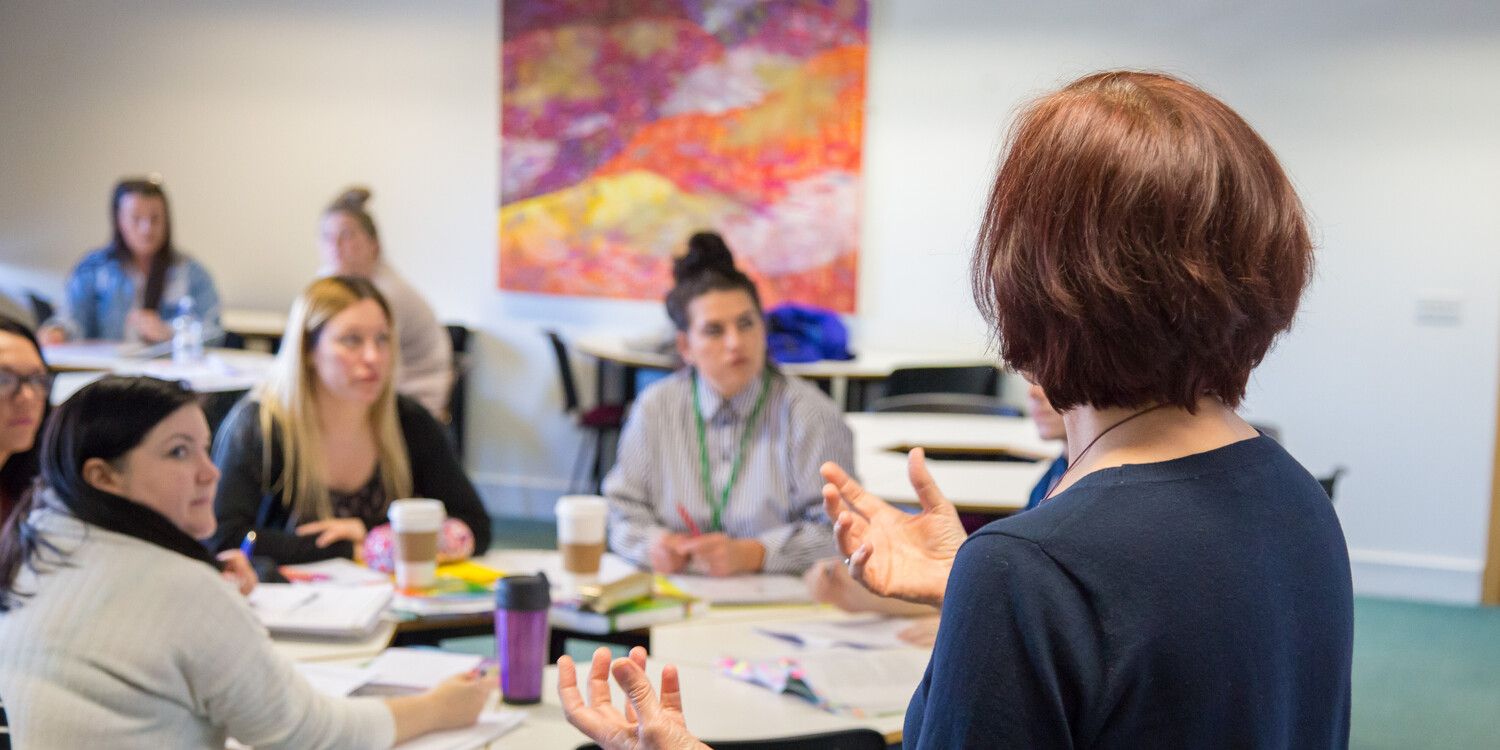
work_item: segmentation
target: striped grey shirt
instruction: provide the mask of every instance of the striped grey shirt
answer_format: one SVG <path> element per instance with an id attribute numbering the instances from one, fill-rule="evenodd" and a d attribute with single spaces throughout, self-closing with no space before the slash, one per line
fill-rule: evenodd
<path id="1" fill-rule="evenodd" d="M 708 532 L 713 508 L 704 496 L 698 439 L 691 388 L 698 387 L 705 424 L 713 491 L 722 493 L 762 386 L 760 377 L 734 398 L 725 401 L 705 383 L 696 383 L 691 369 L 684 368 L 648 388 L 637 400 L 622 433 L 618 460 L 602 486 L 610 501 L 609 545 L 615 553 L 646 566 L 650 547 L 662 533 L 690 531 L 677 510 L 679 502 L 702 530 Z M 853 465 L 853 436 L 834 403 L 814 386 L 776 371 L 769 382 L 770 391 L 754 426 L 738 478 L 722 513 L 723 531 L 733 538 L 755 538 L 765 549 L 764 573 L 800 573 L 818 559 L 837 555 L 830 524 L 822 506 L 820 464 L 831 459 L 849 470 Z"/>

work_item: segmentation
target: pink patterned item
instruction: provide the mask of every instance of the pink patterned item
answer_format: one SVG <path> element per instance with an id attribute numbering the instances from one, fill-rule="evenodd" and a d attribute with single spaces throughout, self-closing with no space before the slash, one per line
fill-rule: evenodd
<path id="1" fill-rule="evenodd" d="M 389 522 L 369 530 L 363 543 L 363 556 L 365 565 L 372 569 L 390 573 L 394 572 L 394 537 Z M 444 521 L 439 537 L 439 555 L 441 560 L 461 560 L 473 555 L 475 542 L 472 532 L 462 520 L 449 518 Z"/>

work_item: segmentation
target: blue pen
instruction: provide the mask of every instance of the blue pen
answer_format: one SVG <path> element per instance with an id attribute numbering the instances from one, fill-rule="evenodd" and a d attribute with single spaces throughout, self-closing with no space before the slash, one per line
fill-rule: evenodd
<path id="1" fill-rule="evenodd" d="M 256 532 L 252 530 L 248 532 L 239 547 L 240 552 L 247 560 L 251 558 L 254 549 L 256 538 Z"/>

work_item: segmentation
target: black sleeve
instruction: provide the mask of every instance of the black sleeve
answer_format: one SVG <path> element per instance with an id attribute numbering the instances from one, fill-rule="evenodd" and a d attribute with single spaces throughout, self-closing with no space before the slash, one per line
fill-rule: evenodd
<path id="1" fill-rule="evenodd" d="M 978 747 L 1073 747 L 1076 743 L 1075 727 L 1086 698 L 1099 687 L 1102 654 L 1097 622 L 1076 582 L 1033 542 L 995 533 L 972 536 L 958 554 L 944 599 L 940 629 L 929 668 L 908 712 L 906 740 L 910 748 Z"/>
<path id="2" fill-rule="evenodd" d="M 268 497 L 268 489 L 277 477 L 265 477 L 263 458 L 264 442 L 259 423 L 259 402 L 246 398 L 237 404 L 226 417 L 215 439 L 213 459 L 222 474 L 214 501 L 218 527 L 210 545 L 215 551 L 237 548 L 249 530 L 256 530 L 255 557 L 269 557 L 279 564 L 295 564 L 337 557 L 353 557 L 353 544 L 340 541 L 325 548 L 317 548 L 314 536 L 297 536 L 290 527 L 291 515 L 279 493 Z M 273 460 L 271 470 L 279 473 L 280 460 Z"/>
<path id="3" fill-rule="evenodd" d="M 420 497 L 439 499 L 445 504 L 448 516 L 462 521 L 469 527 L 475 538 L 475 555 L 481 555 L 489 548 L 492 536 L 490 519 L 476 490 L 460 463 L 444 430 L 424 407 L 409 398 L 398 396 L 398 411 L 411 465 L 414 494 Z"/>

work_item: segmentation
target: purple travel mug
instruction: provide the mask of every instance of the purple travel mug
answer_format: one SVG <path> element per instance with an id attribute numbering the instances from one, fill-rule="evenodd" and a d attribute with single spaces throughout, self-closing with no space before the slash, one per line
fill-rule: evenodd
<path id="1" fill-rule="evenodd" d="M 510 704 L 534 704 L 540 702 L 543 667 L 549 642 L 548 613 L 550 605 L 549 584 L 545 574 L 517 575 L 503 577 L 497 582 L 495 618 L 496 652 L 500 668 L 500 687 L 504 702 Z"/>

